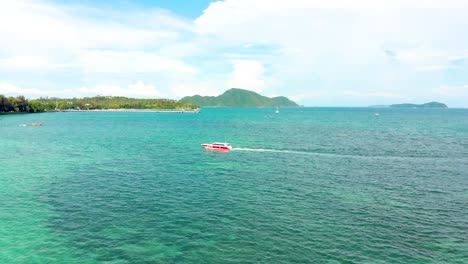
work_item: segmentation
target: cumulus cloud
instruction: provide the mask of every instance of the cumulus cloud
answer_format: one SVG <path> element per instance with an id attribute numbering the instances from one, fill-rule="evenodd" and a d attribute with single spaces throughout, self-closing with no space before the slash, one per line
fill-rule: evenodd
<path id="1" fill-rule="evenodd" d="M 21 88 L 11 84 L 3 82 L 0 82 L 0 94 L 2 94 L 8 96 L 16 96 L 20 95 L 29 96 L 37 96 L 41 94 L 40 90 L 36 88 Z"/>
<path id="2" fill-rule="evenodd" d="M 213 81 L 197 81 L 194 80 L 190 81 L 182 81 L 175 83 L 171 86 L 171 94 L 176 98 L 180 98 L 186 96 L 198 95 L 209 96 L 215 96 L 219 95 L 223 92 L 221 89 L 222 86 L 217 83 Z"/>
<path id="3" fill-rule="evenodd" d="M 455 0 L 372 1 L 368 0 L 346 1 L 339 0 L 323 1 L 308 1 L 227 0 L 212 3 L 195 22 L 197 30 L 202 35 L 218 38 L 224 45 L 261 45 L 270 47 L 275 50 L 274 58 L 269 61 L 269 73 L 282 80 L 290 94 L 315 94 L 303 92 L 307 89 L 334 90 L 338 97 L 347 90 L 353 90 L 360 94 L 369 94 L 367 90 L 385 86 L 386 91 L 375 91 L 384 95 L 407 93 L 411 91 L 416 94 L 430 91 L 427 84 L 441 82 L 443 75 L 431 73 L 458 69 L 457 60 L 466 59 L 466 45 L 468 38 L 468 19 L 464 13 L 468 10 L 468 2 Z"/>
<path id="4" fill-rule="evenodd" d="M 162 72 L 174 74 L 196 74 L 198 69 L 180 60 L 162 57 L 162 56 L 150 52 L 134 51 L 84 51 L 79 57 L 79 63 L 84 71 L 87 73 L 158 73 Z"/>
<path id="5" fill-rule="evenodd" d="M 345 96 L 349 99 L 358 100 L 375 99 L 380 98 L 386 100 L 396 100 L 407 99 L 401 94 L 392 92 L 380 91 L 353 91 L 347 90 L 339 91 L 341 90 L 336 91 L 324 90 L 316 90 L 314 91 L 308 91 L 298 94 L 291 96 L 292 99 L 299 101 L 314 99 L 317 100 L 328 100 L 332 101 L 334 97 L 337 98 Z"/>
<path id="6" fill-rule="evenodd" d="M 4 41 L 0 42 L 0 47 L 4 50 L 13 52 L 20 51 L 34 53 L 47 51 L 55 53 L 79 49 L 104 49 L 108 48 L 133 49 L 151 46 L 157 46 L 165 41 L 177 38 L 179 32 L 172 30 L 180 27 L 180 21 L 172 22 L 168 19 L 164 20 L 166 24 L 161 23 L 157 28 L 149 28 L 142 22 L 134 24 L 124 23 L 130 19 L 132 14 L 125 15 L 121 13 L 115 18 L 98 9 L 81 8 L 77 6 L 62 6 L 40 0 L 36 1 L 30 0 L 20 0 L 16 1 L 3 1 L 0 10 L 0 31 Z M 106 15 L 107 19 L 91 19 L 86 16 L 93 16 Z M 164 13 L 159 13 L 158 17 L 169 16 Z"/>
<path id="7" fill-rule="evenodd" d="M 108 73 L 106 82 L 111 82 L 113 78 L 110 74 L 120 74 L 125 73 L 127 77 L 134 79 L 140 77 L 144 74 L 156 76 L 156 74 L 190 75 L 198 73 L 197 68 L 168 52 L 159 52 L 162 48 L 180 44 L 180 38 L 185 34 L 190 34 L 191 23 L 168 12 L 159 9 L 135 10 L 124 12 L 113 9 L 102 9 L 77 5 L 64 5 L 42 0 L 20 0 L 16 1 L 3 1 L 0 6 L 0 68 L 9 72 L 14 72 L 30 74 L 49 72 L 48 78 L 63 79 L 63 75 L 81 75 L 81 79 L 89 79 L 89 74 Z M 0 80 L 8 78 L 5 74 L 0 74 Z M 68 83 L 67 86 L 81 85 L 78 83 Z M 197 51 L 195 46 L 193 52 Z"/>
<path id="8" fill-rule="evenodd" d="M 49 58 L 42 56 L 14 56 L 16 57 L 11 57 L 3 59 L 0 59 L 0 68 L 7 71 L 38 71 L 40 72 L 70 67 L 73 65 L 68 64 L 64 64 L 50 61 Z"/>
<path id="9" fill-rule="evenodd" d="M 381 97 L 386 98 L 402 98 L 404 97 L 400 94 L 390 92 L 380 91 L 366 91 L 362 92 L 354 91 L 345 91 L 343 94 L 347 96 L 366 97 L 373 97 L 377 98 Z"/>
<path id="10" fill-rule="evenodd" d="M 137 83 L 129 85 L 128 87 L 124 88 L 118 86 L 110 85 L 98 85 L 94 87 L 85 87 L 79 88 L 75 90 L 72 90 L 72 92 L 86 96 L 104 95 L 107 96 L 122 96 L 134 98 L 156 98 L 161 96 L 161 94 L 153 85 L 149 85 L 142 82 L 143 81 L 138 81 Z"/>
<path id="11" fill-rule="evenodd" d="M 468 85 L 441 85 L 436 89 L 436 92 L 442 95 L 447 97 L 460 98 L 467 98 L 468 100 Z"/>
<path id="12" fill-rule="evenodd" d="M 454 69 L 458 67 L 454 63 L 455 61 L 463 59 L 468 58 L 468 52 L 462 49 L 456 53 L 458 54 L 452 54 L 453 51 L 447 50 L 435 50 L 425 47 L 420 47 L 413 49 L 408 49 L 395 53 L 393 57 L 397 60 L 403 63 L 412 67 L 417 71 L 436 71 L 450 69 Z"/>
<path id="13" fill-rule="evenodd" d="M 102 84 L 94 86 L 86 86 L 78 88 L 65 88 L 57 90 L 48 90 L 33 88 L 23 88 L 7 83 L 0 83 L 0 94 L 11 95 L 17 96 L 18 95 L 23 95 L 29 98 L 37 98 L 43 96 L 67 98 L 78 97 L 87 97 L 99 95 L 108 96 L 123 96 L 133 98 L 161 98 L 162 94 L 153 85 L 145 84 L 142 80 L 137 82 L 126 87 L 115 85 Z"/>
<path id="14" fill-rule="evenodd" d="M 379 0 L 343 1 L 339 0 L 323 1 L 309 1 L 293 0 L 285 2 L 281 1 L 253 0 L 227 0 L 211 4 L 195 22 L 197 29 L 201 34 L 215 35 L 226 41 L 240 43 L 278 45 L 284 51 L 302 51 L 300 56 L 309 55 L 314 55 L 332 52 L 354 60 L 367 60 L 376 50 L 380 53 L 387 46 L 404 51 L 408 48 L 422 52 L 431 41 L 441 42 L 445 44 L 456 44 L 459 36 L 450 33 L 466 30 L 455 27 L 465 25 L 468 20 L 461 17 L 468 6 L 468 2 L 455 0 L 441 1 L 387 1 Z M 458 47 L 464 48 L 463 44 Z"/>
<path id="15" fill-rule="evenodd" d="M 227 86 L 233 88 L 243 88 L 257 92 L 262 92 L 266 86 L 266 82 L 263 76 L 266 70 L 262 63 L 257 61 L 242 60 L 238 60 L 233 62 L 233 71 L 230 78 L 227 82 Z"/>
<path id="16" fill-rule="evenodd" d="M 468 2 L 463 0 L 394 0 L 348 0 L 312 1 L 228 0 L 214 2 L 197 18 L 192 21 L 163 10 L 139 7 L 132 9 L 64 4 L 45 0 L 19 0 L 0 2 L 0 81 L 7 83 L 20 83 L 32 87 L 44 86 L 40 89 L 46 94 L 80 92 L 76 89 L 62 89 L 58 87 L 83 87 L 81 92 L 110 92 L 130 96 L 128 83 L 134 80 L 158 84 L 158 92 L 164 97 L 174 96 L 179 97 L 190 94 L 217 95 L 227 88 L 236 87 L 248 89 L 268 95 L 277 94 L 300 98 L 303 104 L 319 104 L 326 99 L 339 105 L 347 105 L 349 101 L 373 104 L 392 99 L 416 97 L 423 94 L 429 98 L 444 96 L 443 89 L 431 89 L 442 83 L 468 83 L 468 19 L 466 13 Z M 137 92 L 143 96 L 152 96 L 156 93 L 144 90 Z M 456 81 L 446 81 L 451 76 L 456 76 Z M 447 88 L 445 93 L 456 92 Z"/>

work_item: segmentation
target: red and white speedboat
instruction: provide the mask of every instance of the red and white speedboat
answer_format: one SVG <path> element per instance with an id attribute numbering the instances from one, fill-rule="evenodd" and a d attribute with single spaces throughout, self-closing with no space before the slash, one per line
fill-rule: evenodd
<path id="1" fill-rule="evenodd" d="M 229 151 L 233 148 L 232 147 L 229 143 L 224 143 L 217 142 L 209 144 L 207 143 L 201 145 L 207 150 L 222 151 Z"/>

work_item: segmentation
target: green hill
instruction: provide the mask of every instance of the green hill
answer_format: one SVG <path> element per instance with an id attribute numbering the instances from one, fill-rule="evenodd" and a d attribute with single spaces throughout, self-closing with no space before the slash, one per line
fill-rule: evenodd
<path id="1" fill-rule="evenodd" d="M 233 88 L 228 90 L 221 95 L 217 96 L 202 96 L 198 95 L 192 96 L 188 96 L 183 98 L 178 102 L 188 103 L 192 103 L 201 106 L 224 107 L 298 107 L 299 105 L 294 102 L 283 96 L 270 98 L 251 91 L 235 88 Z"/>
<path id="2" fill-rule="evenodd" d="M 445 104 L 437 102 L 428 102 L 430 103 L 420 104 L 411 104 L 407 103 L 401 104 L 396 104 L 390 105 L 390 107 L 395 108 L 449 108 Z"/>

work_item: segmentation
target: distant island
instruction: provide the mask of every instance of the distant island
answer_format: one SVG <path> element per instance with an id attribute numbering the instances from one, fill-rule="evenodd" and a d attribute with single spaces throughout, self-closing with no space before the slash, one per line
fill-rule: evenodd
<path id="1" fill-rule="evenodd" d="M 189 96 L 182 98 L 179 102 L 196 104 L 200 106 L 217 107 L 298 107 L 299 105 L 294 102 L 283 96 L 275 97 L 271 98 L 264 96 L 252 91 L 237 88 L 233 88 L 228 90 L 222 94 L 218 96 L 203 96 L 197 95 L 193 96 Z"/>
<path id="2" fill-rule="evenodd" d="M 428 102 L 430 103 L 418 104 L 412 104 L 408 103 L 398 104 L 393 104 L 388 107 L 395 108 L 449 108 L 445 104 L 437 102 Z"/>
<path id="3" fill-rule="evenodd" d="M 375 108 L 420 108 L 447 108 L 449 107 L 445 104 L 438 102 L 428 102 L 430 103 L 418 104 L 404 103 L 400 104 L 384 105 L 378 105 L 370 106 L 368 107 Z"/>
<path id="4" fill-rule="evenodd" d="M 142 109 L 165 110 L 193 110 L 200 107 L 196 104 L 184 102 L 180 102 L 176 100 L 166 99 L 139 99 L 114 96 L 100 96 L 80 98 L 72 98 L 68 99 L 58 98 L 42 98 L 31 100 L 26 99 L 24 96 L 12 97 L 7 97 L 3 95 L 0 95 L 0 113 L 31 113 L 53 111 L 80 110 L 97 110 L 120 109 Z"/>

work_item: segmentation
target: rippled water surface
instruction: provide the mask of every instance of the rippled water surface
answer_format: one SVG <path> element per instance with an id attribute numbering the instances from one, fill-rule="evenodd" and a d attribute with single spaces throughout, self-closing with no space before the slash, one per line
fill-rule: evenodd
<path id="1" fill-rule="evenodd" d="M 447 110 L 328 108 L 281 109 L 279 114 L 274 114 L 274 109 L 208 109 L 199 114 L 153 113 L 53 113 L 0 116 L 0 263 L 468 263 L 468 110 Z M 229 141 L 235 149 L 228 153 L 205 152 L 199 144 L 214 141 Z M 41 122 L 43 127 L 17 126 Z"/>

